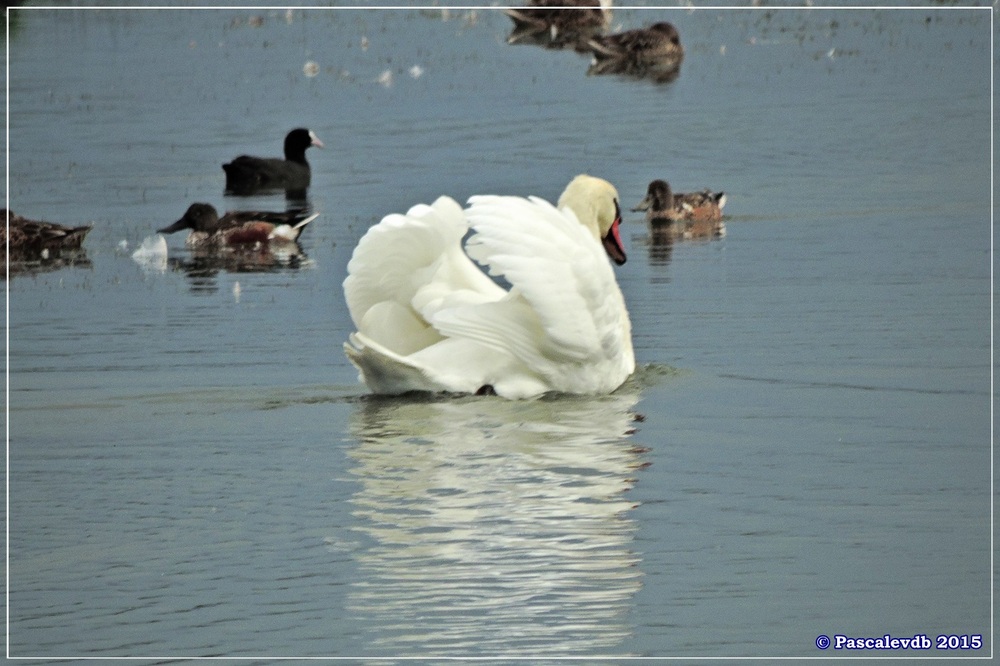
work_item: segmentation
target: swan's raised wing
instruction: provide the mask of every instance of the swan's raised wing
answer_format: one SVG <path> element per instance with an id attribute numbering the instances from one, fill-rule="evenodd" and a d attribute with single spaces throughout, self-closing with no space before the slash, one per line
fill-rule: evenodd
<path id="1" fill-rule="evenodd" d="M 453 199 L 441 197 L 431 205 L 416 205 L 404 215 L 390 215 L 368 230 L 354 251 L 344 283 L 345 298 L 357 330 L 345 345 L 345 352 L 361 373 L 361 379 L 378 393 L 399 393 L 411 390 L 454 390 L 475 391 L 474 378 L 464 383 L 452 381 L 448 373 L 455 363 L 468 365 L 476 356 L 462 348 L 462 354 L 456 353 L 455 346 L 428 322 L 438 311 L 466 307 L 502 298 L 506 293 L 484 274 L 462 250 L 462 240 L 469 229 L 461 207 Z"/>
<path id="2" fill-rule="evenodd" d="M 624 300 L 603 247 L 568 209 L 559 209 L 538 198 L 479 196 L 471 198 L 466 215 L 475 234 L 467 243 L 467 254 L 487 267 L 492 275 L 504 277 L 514 288 L 504 300 L 477 307 L 442 311 L 432 324 L 446 335 L 467 337 L 497 349 L 505 349 L 545 375 L 562 365 L 591 366 L 618 359 L 627 350 L 631 358 L 630 326 Z"/>
<path id="3" fill-rule="evenodd" d="M 345 298 L 352 318 L 359 331 L 365 332 L 364 319 L 375 309 L 385 312 L 387 304 L 423 317 L 449 305 L 498 299 L 505 294 L 462 252 L 461 243 L 469 228 L 461 207 L 450 197 L 440 197 L 431 205 L 421 204 L 412 208 L 404 215 L 395 214 L 387 216 L 365 234 L 356 248 L 348 265 L 348 276 L 344 283 Z"/>
<path id="4" fill-rule="evenodd" d="M 376 392 L 397 393 L 412 390 L 442 390 L 472 393 L 489 386 L 507 397 L 531 397 L 550 391 L 596 393 L 614 390 L 634 369 L 630 325 L 623 298 L 603 247 L 569 209 L 558 209 L 539 199 L 488 196 L 472 198 L 466 211 L 444 196 L 430 206 L 416 206 L 404 215 L 390 215 L 369 230 L 354 251 L 344 285 L 345 296 L 357 330 L 344 349 L 366 383 Z M 510 292 L 495 284 L 473 260 L 510 282 Z M 463 251 L 462 240 L 471 227 L 475 232 Z"/>

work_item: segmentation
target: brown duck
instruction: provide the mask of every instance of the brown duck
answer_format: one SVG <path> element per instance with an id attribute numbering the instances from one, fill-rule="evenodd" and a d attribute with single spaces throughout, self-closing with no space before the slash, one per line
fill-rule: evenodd
<path id="1" fill-rule="evenodd" d="M 641 78 L 648 77 L 663 82 L 671 81 L 677 77 L 684 54 L 677 29 L 670 22 L 660 22 L 647 27 L 604 36 L 597 36 L 590 39 L 587 44 L 594 57 L 588 74 L 621 74 Z"/>
<path id="2" fill-rule="evenodd" d="M 302 211 L 278 212 L 242 211 L 228 212 L 220 218 L 214 206 L 204 203 L 195 203 L 190 206 L 182 217 L 170 226 L 158 230 L 158 233 L 168 234 L 187 229 L 192 230 L 184 243 L 189 247 L 234 247 L 261 246 L 273 243 L 294 243 L 307 224 L 318 217 L 318 213 L 308 214 Z"/>
<path id="3" fill-rule="evenodd" d="M 73 227 L 55 223 L 28 219 L 5 209 L 1 209 L 6 223 L 0 231 L 0 244 L 9 245 L 10 257 L 15 260 L 31 260 L 46 259 L 63 251 L 71 251 L 80 250 L 82 243 L 88 232 L 92 229 L 92 225 L 77 226 Z"/>
<path id="4" fill-rule="evenodd" d="M 673 193 L 668 183 L 663 180 L 654 180 L 649 184 L 646 196 L 632 211 L 646 211 L 646 220 L 660 233 L 665 231 L 673 238 L 715 238 L 724 236 L 726 232 L 725 225 L 722 221 L 722 211 L 726 202 L 725 192 L 714 192 L 707 190 L 691 193 Z"/>

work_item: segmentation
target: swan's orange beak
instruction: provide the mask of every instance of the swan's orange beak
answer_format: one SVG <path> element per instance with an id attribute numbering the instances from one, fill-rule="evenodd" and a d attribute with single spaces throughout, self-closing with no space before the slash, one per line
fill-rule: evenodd
<path id="1" fill-rule="evenodd" d="M 602 244 L 610 258 L 614 261 L 616 265 L 623 265 L 627 259 L 623 244 L 620 235 L 620 231 L 621 215 L 616 203 L 616 217 L 607 234 L 602 240 Z"/>

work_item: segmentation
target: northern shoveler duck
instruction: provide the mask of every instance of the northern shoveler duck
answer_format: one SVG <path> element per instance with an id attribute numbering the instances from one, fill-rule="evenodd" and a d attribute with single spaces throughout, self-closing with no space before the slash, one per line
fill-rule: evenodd
<path id="1" fill-rule="evenodd" d="M 185 243 L 189 247 L 253 247 L 283 243 L 295 243 L 306 225 L 317 217 L 318 213 L 307 214 L 301 211 L 279 212 L 238 211 L 228 212 L 220 218 L 212 205 L 204 203 L 195 203 L 188 208 L 183 217 L 168 227 L 159 229 L 158 233 L 169 234 L 185 229 L 192 230 Z"/>
<path id="2" fill-rule="evenodd" d="M 679 33 L 670 22 L 660 22 L 647 27 L 604 36 L 598 36 L 590 39 L 587 44 L 594 57 L 589 74 L 624 74 L 639 77 L 647 76 L 662 81 L 670 81 L 678 75 L 684 52 L 680 42 Z"/>
<path id="3" fill-rule="evenodd" d="M 0 231 L 0 243 L 9 247 L 11 259 L 18 260 L 38 260 L 47 259 L 64 251 L 79 251 L 86 234 L 92 229 L 92 225 L 88 225 L 72 227 L 44 221 L 30 220 L 5 209 L 1 209 L 6 223 Z"/>
<path id="4" fill-rule="evenodd" d="M 706 190 L 699 192 L 674 194 L 666 180 L 654 180 L 649 184 L 646 196 L 632 211 L 646 211 L 647 221 L 661 236 L 665 233 L 673 238 L 710 238 L 725 236 L 726 230 L 722 218 L 722 211 L 726 202 L 725 192 L 713 192 Z"/>
<path id="5" fill-rule="evenodd" d="M 284 142 L 284 159 L 274 158 L 265 158 L 243 155 L 222 166 L 226 174 L 226 194 L 247 195 L 276 190 L 297 191 L 304 191 L 309 187 L 311 179 L 311 170 L 304 154 L 309 147 L 325 147 L 313 131 L 303 128 L 297 128 L 288 133 Z"/>
<path id="6" fill-rule="evenodd" d="M 507 42 L 513 44 L 525 42 L 555 48 L 570 46 L 585 51 L 587 40 L 607 29 L 611 19 L 610 0 L 528 0 L 525 7 L 503 9 L 515 24 Z"/>

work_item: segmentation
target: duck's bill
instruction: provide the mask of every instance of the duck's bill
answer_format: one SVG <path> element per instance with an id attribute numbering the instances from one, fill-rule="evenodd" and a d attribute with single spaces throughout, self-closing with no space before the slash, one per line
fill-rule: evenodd
<path id="1" fill-rule="evenodd" d="M 651 201 L 650 197 L 646 196 L 641 202 L 630 210 L 634 212 L 639 212 L 648 210 L 652 202 Z"/>
<path id="2" fill-rule="evenodd" d="M 186 228 L 186 220 L 183 218 L 179 220 L 171 225 L 157 230 L 157 233 L 166 234 L 170 234 L 181 230 Z"/>

